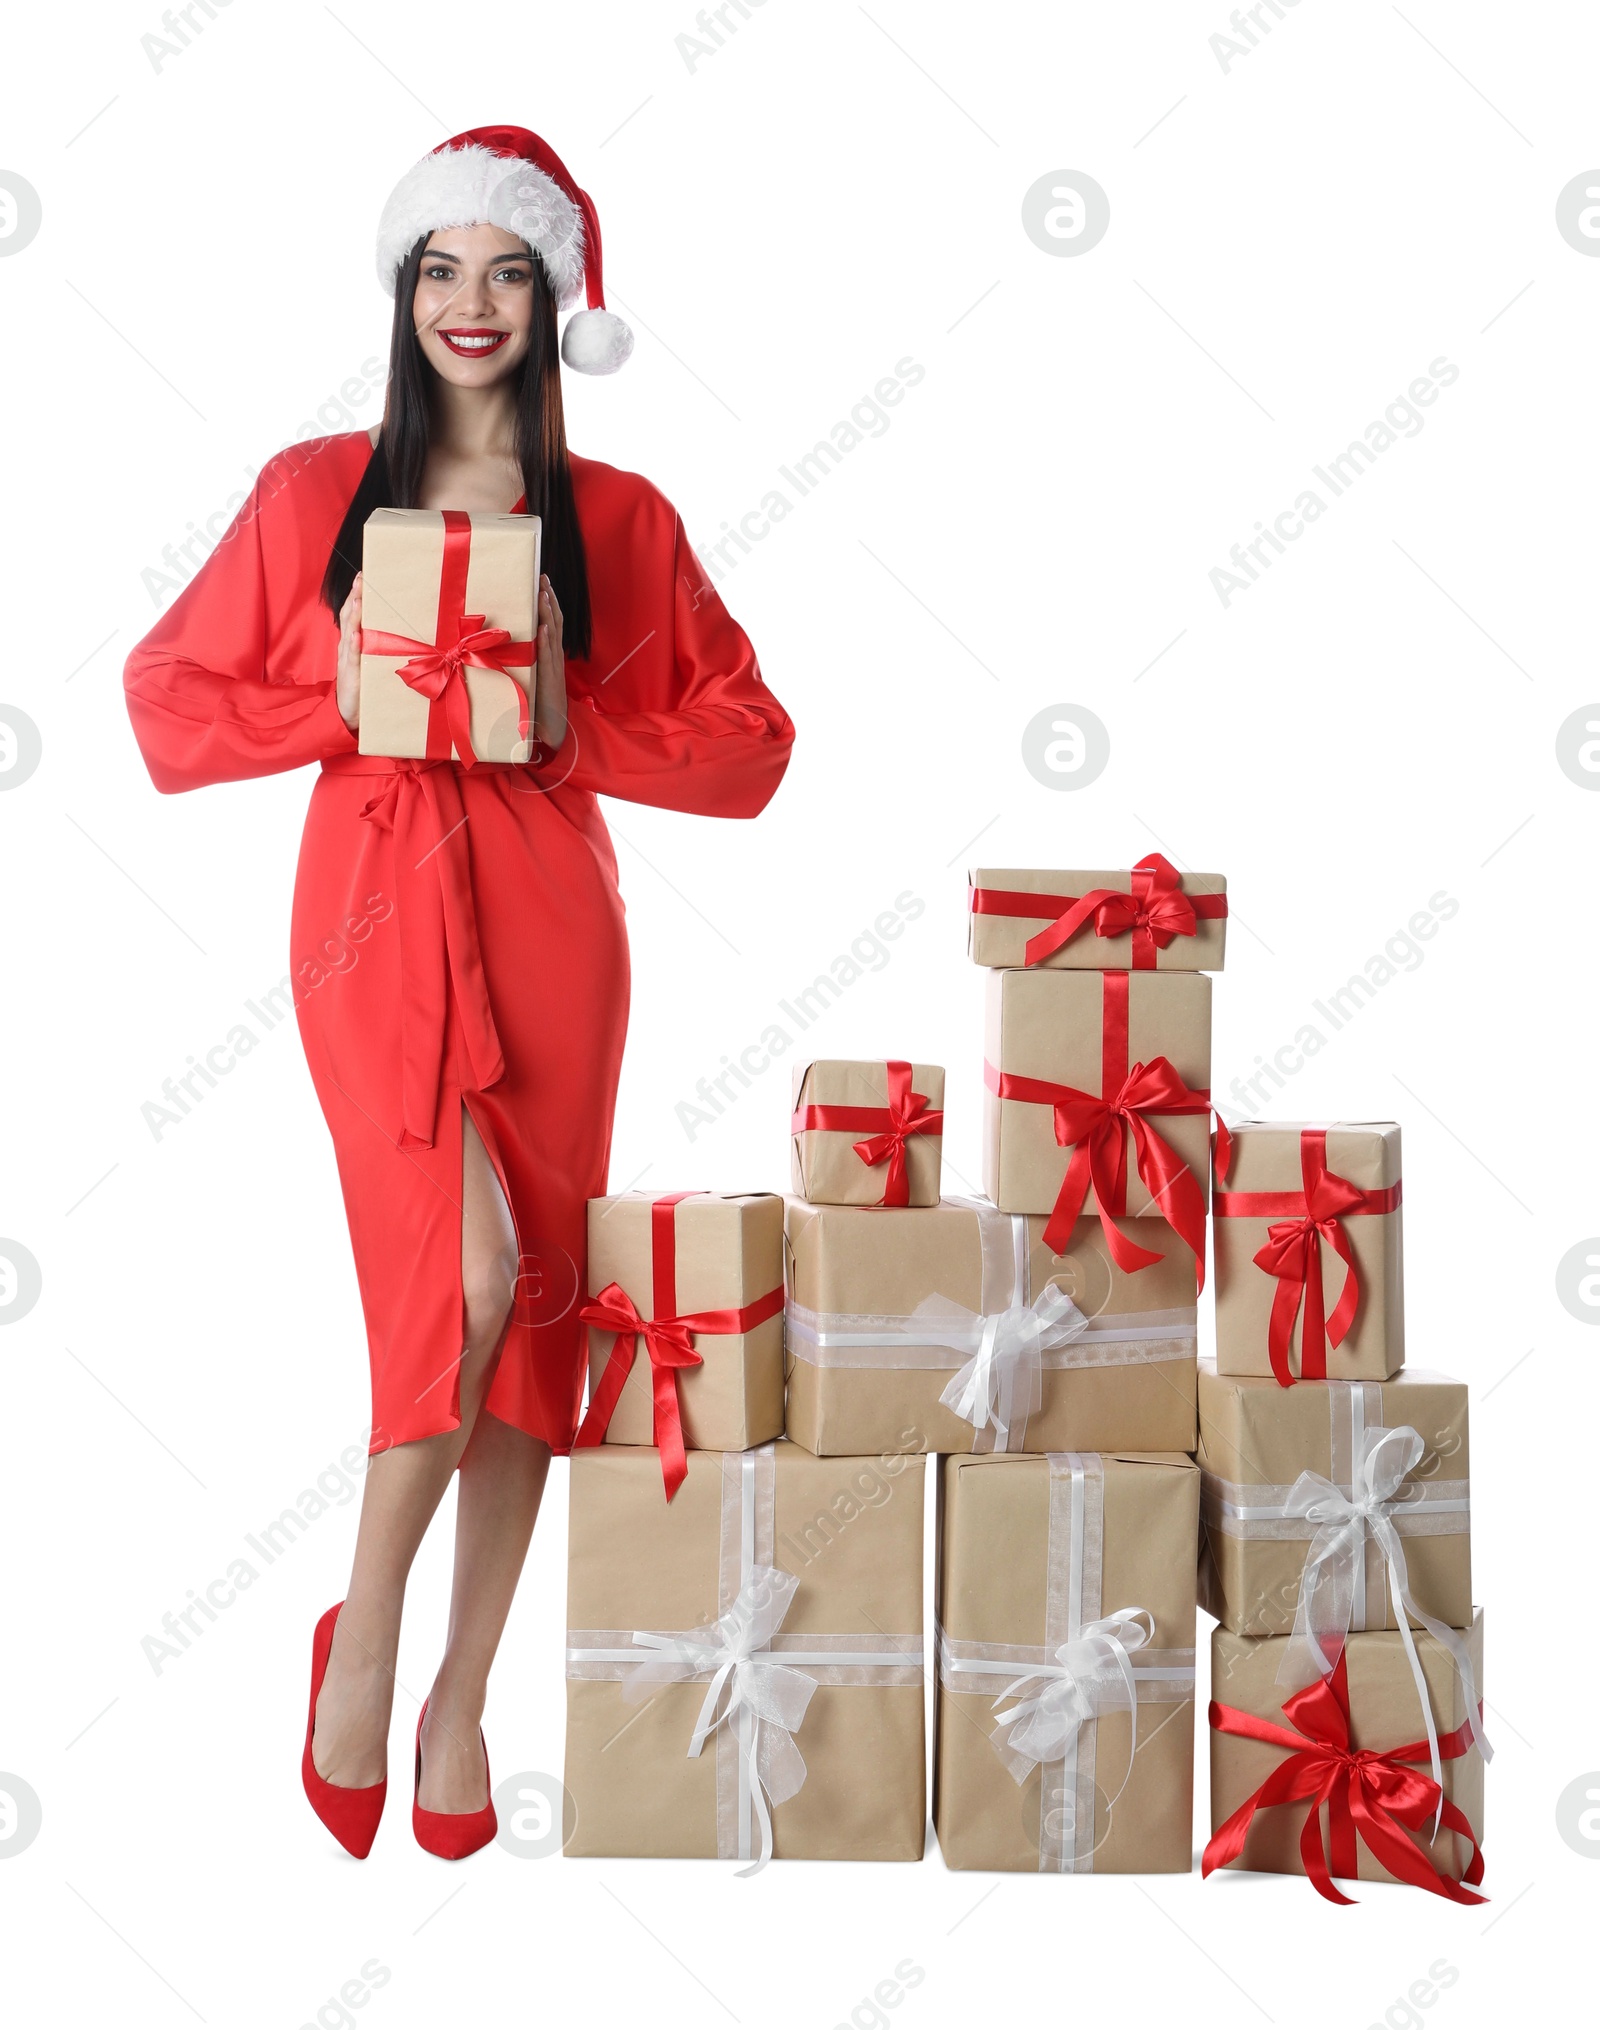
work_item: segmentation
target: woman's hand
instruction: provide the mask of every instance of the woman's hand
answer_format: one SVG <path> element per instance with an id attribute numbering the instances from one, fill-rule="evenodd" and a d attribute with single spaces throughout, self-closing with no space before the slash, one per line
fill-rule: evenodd
<path id="1" fill-rule="evenodd" d="M 562 634 L 563 622 L 560 607 L 548 576 L 541 575 L 539 594 L 535 686 L 535 713 L 532 730 L 535 739 L 550 753 L 560 747 L 567 731 L 567 701 Z"/>
<path id="2" fill-rule="evenodd" d="M 351 732 L 357 730 L 361 652 L 362 576 L 358 571 L 341 611 L 336 683 L 336 699 L 342 718 Z"/>

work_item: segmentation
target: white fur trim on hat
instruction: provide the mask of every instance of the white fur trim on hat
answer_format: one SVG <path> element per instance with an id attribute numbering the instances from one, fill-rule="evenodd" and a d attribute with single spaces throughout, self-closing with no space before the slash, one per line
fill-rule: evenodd
<path id="1" fill-rule="evenodd" d="M 386 293 L 393 296 L 399 269 L 413 245 L 432 231 L 481 223 L 494 224 L 524 239 L 540 258 L 559 310 L 579 300 L 584 278 L 584 236 L 581 214 L 559 185 L 535 165 L 474 143 L 426 155 L 400 180 L 383 209 L 377 241 L 377 273 Z M 609 368 L 582 367 L 585 371 L 611 371 L 627 357 L 626 348 Z"/>
<path id="2" fill-rule="evenodd" d="M 607 310 L 579 310 L 566 323 L 561 342 L 561 358 L 572 369 L 589 375 L 604 375 L 617 371 L 630 356 L 634 345 L 634 333 L 623 320 Z"/>

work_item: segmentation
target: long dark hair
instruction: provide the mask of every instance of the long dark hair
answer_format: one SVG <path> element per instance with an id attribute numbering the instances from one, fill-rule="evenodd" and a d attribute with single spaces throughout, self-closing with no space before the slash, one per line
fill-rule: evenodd
<path id="1" fill-rule="evenodd" d="M 574 658 L 587 658 L 591 645 L 591 612 L 585 554 L 574 502 L 559 374 L 556 305 L 538 257 L 533 258 L 533 309 L 530 345 L 521 367 L 516 396 L 516 449 L 523 476 L 526 511 L 541 518 L 541 567 L 550 579 L 562 612 L 564 653 Z M 379 439 L 333 543 L 322 587 L 323 599 L 337 618 L 361 564 L 363 526 L 375 508 L 416 506 L 429 443 L 429 377 L 414 330 L 413 301 L 428 234 L 409 251 L 397 278 L 386 401 Z"/>

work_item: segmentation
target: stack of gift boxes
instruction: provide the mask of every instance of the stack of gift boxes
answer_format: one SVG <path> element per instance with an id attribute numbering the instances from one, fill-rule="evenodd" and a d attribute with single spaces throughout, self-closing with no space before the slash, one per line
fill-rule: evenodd
<path id="1" fill-rule="evenodd" d="M 1398 1130 L 1389 1125 L 1211 1127 L 1210 972 L 1222 968 L 1226 884 L 1151 857 L 1126 871 L 981 870 L 971 878 L 971 957 L 987 970 L 982 1198 L 941 1194 L 944 1072 L 912 1062 L 812 1062 L 794 1069 L 790 1195 L 622 1194 L 589 1207 L 591 1401 L 571 1464 L 567 1773 L 570 1854 L 918 1860 L 924 1848 L 923 1458 L 936 1459 L 933 1824 L 949 1867 L 1081 1873 L 1190 1869 L 1197 1599 L 1212 1615 L 1212 1865 L 1274 1870 L 1404 1880 L 1470 1899 L 1482 1813 L 1481 1622 L 1470 1605 L 1465 1389 L 1402 1367 Z M 1214 1217 L 1217 1364 L 1196 1359 L 1209 1208 Z"/>

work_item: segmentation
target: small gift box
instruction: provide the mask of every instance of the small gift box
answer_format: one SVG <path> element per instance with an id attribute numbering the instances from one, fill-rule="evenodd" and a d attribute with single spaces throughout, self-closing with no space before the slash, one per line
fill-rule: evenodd
<path id="1" fill-rule="evenodd" d="M 937 1205 L 939 1199 L 943 1119 L 944 1073 L 941 1067 L 892 1060 L 886 1062 L 821 1060 L 793 1068 L 792 1191 L 814 1203 L 900 1207 Z"/>
<path id="2" fill-rule="evenodd" d="M 1299 1379 L 1382 1380 L 1401 1370 L 1404 1348 L 1402 1270 L 1400 1127 L 1393 1123 L 1283 1124 L 1251 1121 L 1234 1127 L 1225 1178 L 1220 1167 L 1214 1194 L 1217 1361 L 1224 1374 L 1273 1375 L 1284 1387 Z"/>
<path id="3" fill-rule="evenodd" d="M 1195 1608 L 1191 1560 L 1197 1531 L 1198 1474 L 1183 1456 L 1054 1453 L 1041 1457 L 947 1457 L 940 1468 L 938 1517 L 934 1824 L 948 1868 L 1086 1873 L 1188 1872 L 1191 1865 Z"/>
<path id="4" fill-rule="evenodd" d="M 663 1513 L 652 1455 L 617 1446 L 576 1453 L 571 1458 L 565 1783 L 573 1808 L 568 1855 L 719 1857 L 761 1864 L 777 1859 L 921 1860 L 925 1833 L 922 1589 L 923 1468 L 920 1458 L 821 1460 L 782 1442 L 739 1454 L 692 1452 L 679 1496 Z"/>
<path id="5" fill-rule="evenodd" d="M 1122 1217 L 1159 1216 L 1191 1253 L 1198 1288 L 1203 1275 L 1210 1154 L 1210 979 L 1202 973 L 995 971 L 988 974 L 986 1002 L 984 1180 L 986 1194 L 1005 1211 L 1047 1214 L 1046 1242 L 1060 1248 L 1087 1207 L 1099 1213 L 1111 1256 L 1126 1271 L 1147 1266 L 1157 1257 L 1118 1230 Z"/>
<path id="6" fill-rule="evenodd" d="M 1412 1664 L 1398 1632 L 1352 1634 L 1331 1673 L 1286 1696 L 1282 1680 L 1285 1639 L 1253 1640 L 1220 1628 L 1212 1636 L 1211 1769 L 1211 1839 L 1203 1855 L 1203 1874 L 1221 1866 L 1309 1876 L 1319 1893 L 1332 1902 L 1349 1902 L 1334 1880 L 1402 1881 L 1467 1905 L 1485 1900 L 1473 1892 L 1482 1877 L 1484 1765 L 1477 1709 L 1449 1650 L 1426 1635 L 1417 1642 L 1426 1694 L 1421 1706 Z M 1482 1681 L 1482 1612 L 1461 1635 L 1477 1685 Z"/>
<path id="7" fill-rule="evenodd" d="M 519 763 L 530 760 L 541 522 L 535 516 L 383 507 L 368 517 L 363 535 L 361 665 L 358 744 L 360 753 L 398 758 Z"/>
<path id="8" fill-rule="evenodd" d="M 1472 1614 L 1467 1388 L 1445 1377 L 1410 1369 L 1388 1382 L 1331 1382 L 1283 1393 L 1270 1378 L 1223 1376 L 1209 1360 L 1199 1367 L 1199 1464 L 1202 1474 L 1201 1605 L 1232 1631 L 1254 1637 L 1300 1635 L 1332 1654 L 1349 1630 L 1398 1629 L 1406 1612 L 1421 1626 L 1465 1627 Z"/>
<path id="9" fill-rule="evenodd" d="M 1127 1274 L 1112 1259 L 1097 1221 L 1080 1219 L 1059 1254 L 1044 1244 L 1044 1218 L 1002 1213 L 986 1201 L 966 1197 L 901 1211 L 814 1205 L 791 1197 L 785 1206 L 789 1288 L 786 1308 L 787 1436 L 820 1455 L 910 1450 L 946 1452 L 1129 1448 L 1188 1451 L 1195 1441 L 1196 1304 L 1193 1266 L 1184 1250 L 1174 1249 L 1141 1273 Z M 1134 1221 L 1128 1231 L 1155 1252 L 1165 1231 L 1157 1221 Z"/>
<path id="10" fill-rule="evenodd" d="M 684 1479 L 686 1449 L 741 1450 L 780 1435 L 783 1427 L 783 1206 L 776 1194 L 626 1193 L 588 1203 L 588 1272 L 591 1300 L 579 1314 L 589 1328 L 590 1402 L 575 1444 L 655 1445 L 669 1501 Z"/>
<path id="11" fill-rule="evenodd" d="M 1161 854 L 1151 853 L 1129 870 L 1057 871 L 981 868 L 969 873 L 969 952 L 976 964 L 989 967 L 1218 971 L 1222 970 L 1228 909 L 1224 876 L 1208 873 L 1180 874 Z"/>

